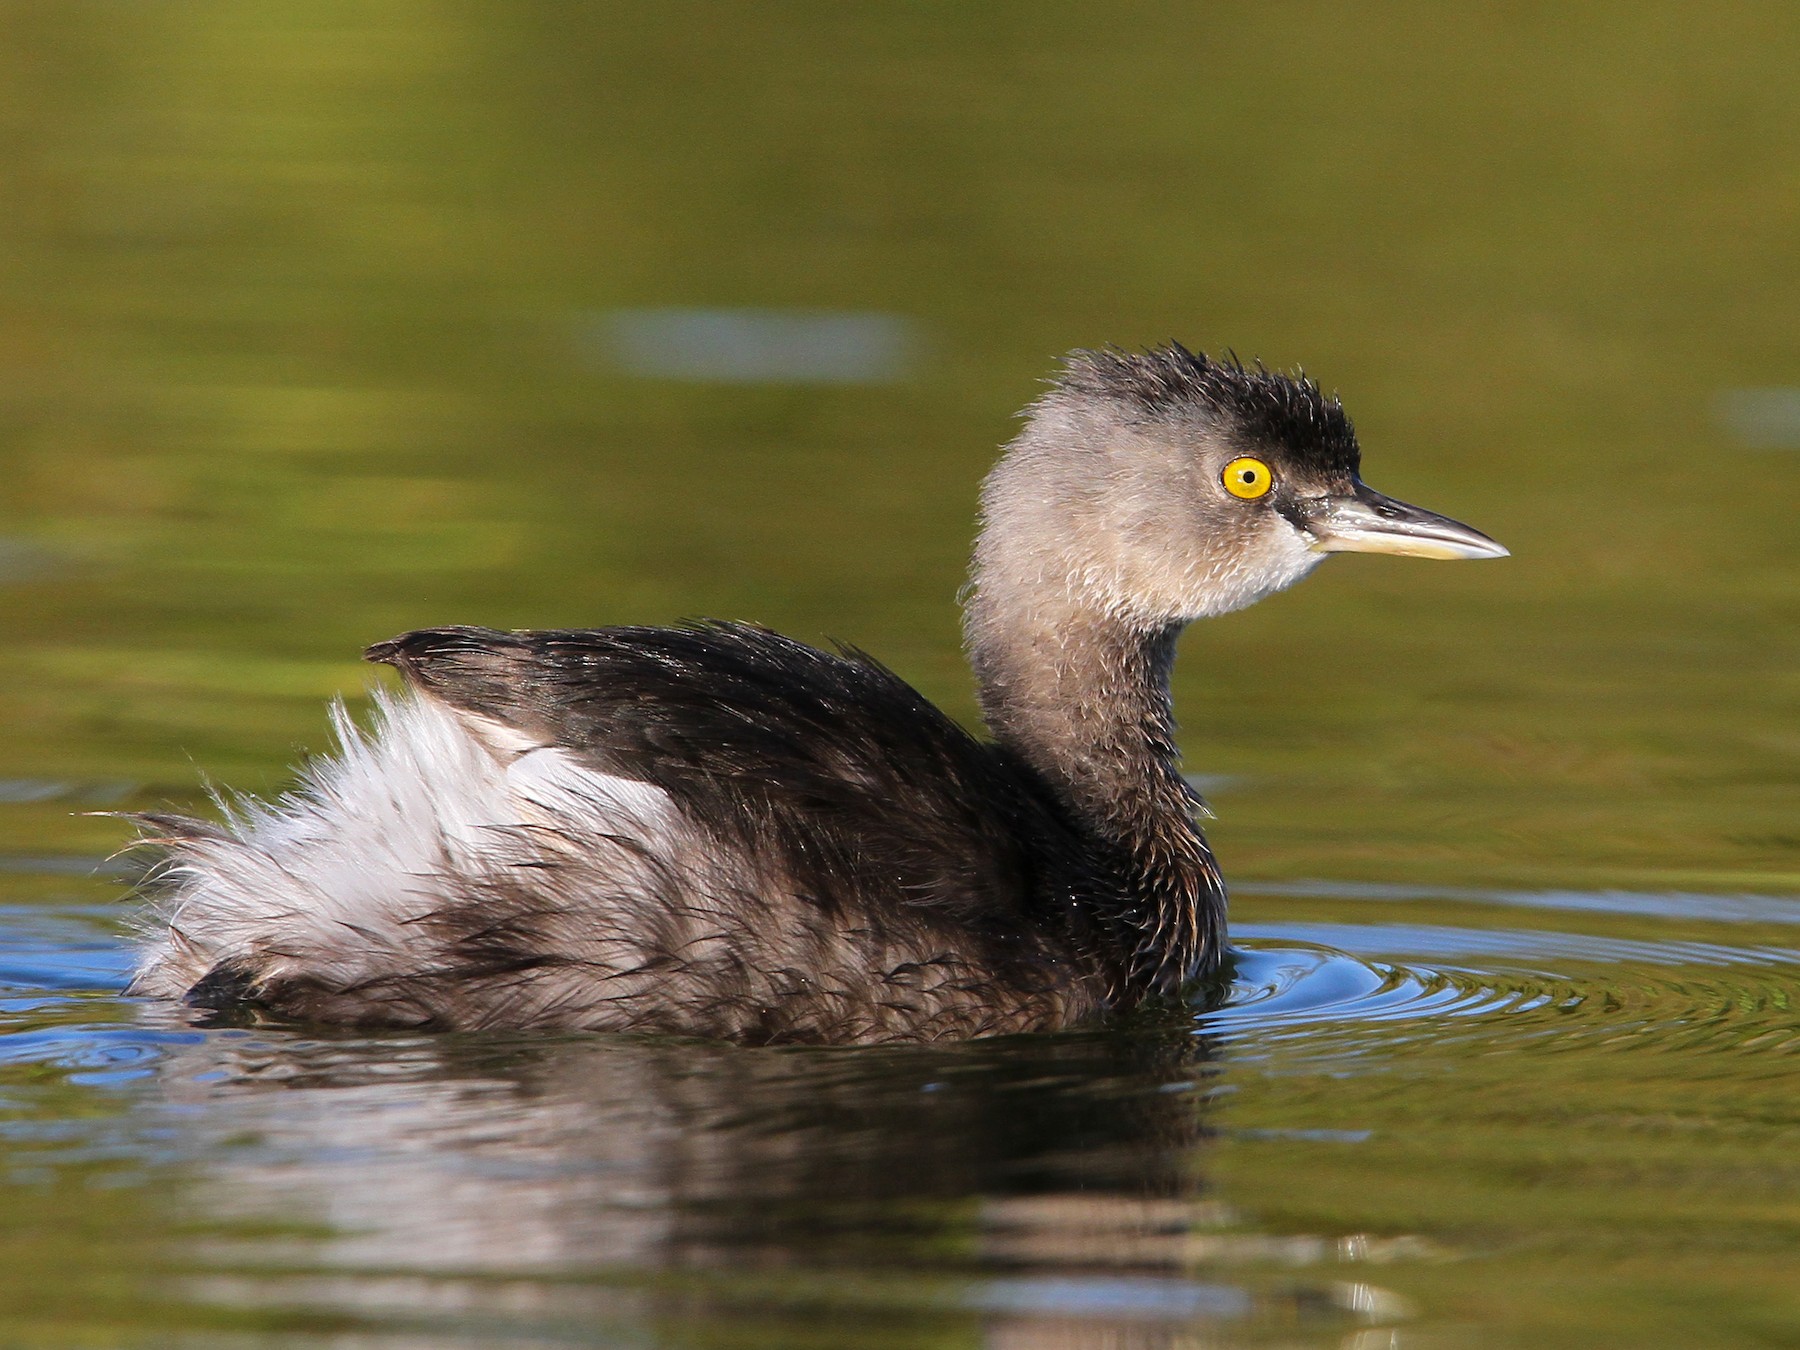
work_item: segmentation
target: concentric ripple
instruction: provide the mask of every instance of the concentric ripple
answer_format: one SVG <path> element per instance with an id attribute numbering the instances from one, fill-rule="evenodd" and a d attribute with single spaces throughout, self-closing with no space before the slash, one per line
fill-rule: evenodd
<path id="1" fill-rule="evenodd" d="M 1306 1037 L 1328 1053 L 1369 1052 L 1423 1036 L 1436 1040 L 1482 1039 L 1501 1049 L 1549 1042 L 1552 1049 L 1599 1041 L 1610 1047 L 1679 1049 L 1708 1046 L 1755 1052 L 1800 1052 L 1800 952 L 1784 946 L 1738 945 L 1687 940 L 1652 941 L 1578 933 L 1405 924 L 1297 922 L 1237 925 L 1233 981 L 1224 1003 L 1198 1018 L 1203 1030 L 1228 1036 L 1240 1052 Z"/>
<path id="2" fill-rule="evenodd" d="M 1223 1007 L 1207 1016 L 1208 1027 L 1220 1030 L 1267 1030 L 1331 1021 L 1388 1021 L 1423 1016 L 1488 1014 L 1540 1006 L 1552 996 L 1545 990 L 1484 980 L 1466 972 L 1447 972 L 1357 957 L 1329 946 L 1260 936 L 1238 948 L 1231 991 Z"/>

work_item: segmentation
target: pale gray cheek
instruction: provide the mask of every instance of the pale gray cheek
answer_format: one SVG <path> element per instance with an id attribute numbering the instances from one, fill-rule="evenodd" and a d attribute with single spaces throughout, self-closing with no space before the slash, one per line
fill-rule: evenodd
<path id="1" fill-rule="evenodd" d="M 1277 535 L 1277 567 L 1283 579 L 1272 590 L 1284 589 L 1306 576 L 1328 556 L 1315 550 L 1310 539 L 1290 527 Z"/>
<path id="2" fill-rule="evenodd" d="M 1219 615 L 1245 608 L 1294 584 L 1317 566 L 1325 556 L 1311 549 L 1309 540 L 1289 527 L 1267 533 L 1237 559 L 1233 568 L 1202 596 L 1194 597 L 1193 616 L 1201 618 Z"/>

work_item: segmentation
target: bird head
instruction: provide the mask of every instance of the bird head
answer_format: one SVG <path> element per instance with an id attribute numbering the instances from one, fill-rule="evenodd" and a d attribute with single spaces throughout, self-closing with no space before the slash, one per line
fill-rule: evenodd
<path id="1" fill-rule="evenodd" d="M 1151 628 L 1237 610 L 1296 582 L 1333 552 L 1370 552 L 1443 559 L 1504 557 L 1508 550 L 1468 525 L 1383 495 L 1363 483 L 1357 435 L 1340 403 L 1307 378 L 1205 357 L 1173 344 L 1141 354 L 1107 351 L 1073 353 L 1049 392 L 1028 410 L 1026 426 L 983 488 L 985 535 L 977 554 L 978 587 L 1060 587 L 1134 625 Z"/>

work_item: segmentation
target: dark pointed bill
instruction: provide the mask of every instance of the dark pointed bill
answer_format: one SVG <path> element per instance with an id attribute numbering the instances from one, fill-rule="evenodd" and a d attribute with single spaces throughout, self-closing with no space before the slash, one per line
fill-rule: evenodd
<path id="1" fill-rule="evenodd" d="M 1475 559 L 1509 557 L 1509 551 L 1490 537 L 1453 519 L 1392 499 L 1358 483 L 1354 493 L 1320 498 L 1306 504 L 1305 529 L 1314 541 L 1312 547 L 1318 552 L 1368 552 L 1441 559 Z"/>

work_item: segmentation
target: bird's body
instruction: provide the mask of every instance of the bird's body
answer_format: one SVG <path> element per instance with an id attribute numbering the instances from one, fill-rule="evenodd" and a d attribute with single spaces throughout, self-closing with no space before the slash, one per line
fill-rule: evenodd
<path id="1" fill-rule="evenodd" d="M 1338 405 L 1305 381 L 1213 362 L 1176 347 L 1139 356 L 1078 353 L 988 481 L 968 614 L 969 644 L 993 741 L 974 739 L 891 672 L 854 650 L 832 655 L 746 624 L 509 633 L 469 628 L 426 630 L 376 645 L 368 655 L 402 671 L 408 691 L 383 698 L 369 733 L 339 715 L 340 752 L 279 803 L 241 807 L 223 827 L 171 816 L 146 817 L 146 832 L 168 852 L 154 889 L 165 926 L 149 940 L 134 988 L 212 1007 L 245 1004 L 283 1016 L 354 1025 L 652 1030 L 764 1043 L 933 1039 L 1060 1027 L 1167 995 L 1217 966 L 1224 946 L 1224 885 L 1194 816 L 1199 802 L 1176 769 L 1168 674 L 1184 622 L 1244 605 L 1295 580 L 1336 547 L 1495 557 L 1485 536 L 1362 489 L 1353 434 Z"/>
<path id="2" fill-rule="evenodd" d="M 313 1020 L 440 1026 L 489 1025 L 692 1031 L 746 1041 L 859 1040 L 970 1035 L 1065 1023 L 1098 1009 L 1091 990 L 1103 973 L 1089 902 L 1120 884 L 1093 867 L 1077 826 L 1036 775 L 1001 748 L 978 742 L 889 672 L 859 655 L 831 655 L 750 626 L 514 634 L 463 628 L 414 633 L 374 651 L 403 670 L 422 696 L 385 700 L 374 735 L 343 726 L 344 753 L 319 765 L 304 796 L 255 815 L 234 834 L 193 833 L 174 820 L 187 907 L 175 921 L 200 960 L 178 955 L 144 982 L 178 995 L 216 969 L 215 952 L 255 949 L 257 962 L 220 971 L 205 998 L 241 997 Z M 279 937 L 270 932 L 270 898 L 287 893 Z"/>

